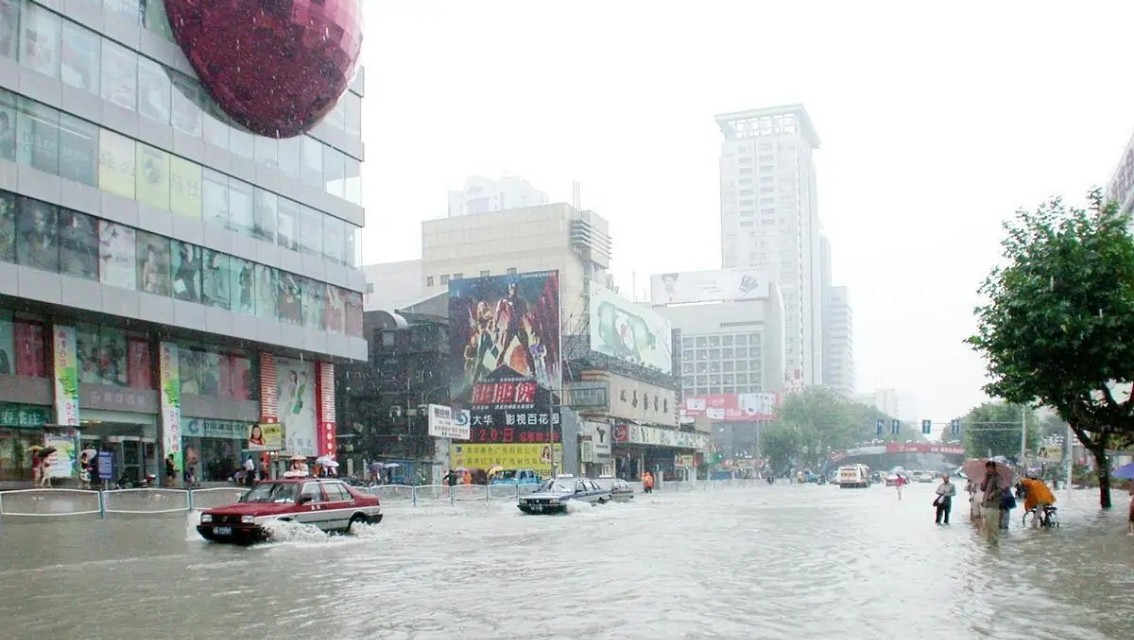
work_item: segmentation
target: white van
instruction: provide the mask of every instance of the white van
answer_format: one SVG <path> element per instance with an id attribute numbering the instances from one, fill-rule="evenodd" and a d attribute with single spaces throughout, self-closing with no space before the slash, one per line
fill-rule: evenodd
<path id="1" fill-rule="evenodd" d="M 840 488 L 866 488 L 870 486 L 871 482 L 869 466 L 861 464 L 843 466 L 838 469 L 837 482 Z"/>

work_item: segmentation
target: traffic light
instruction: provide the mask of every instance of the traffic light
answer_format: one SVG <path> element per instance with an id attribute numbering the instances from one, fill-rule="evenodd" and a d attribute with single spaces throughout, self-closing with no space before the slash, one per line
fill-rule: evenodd
<path id="1" fill-rule="evenodd" d="M 877 430 L 876 435 L 882 436 L 884 431 L 885 425 L 885 421 L 882 419 L 878 419 L 876 425 Z"/>
<path id="2" fill-rule="evenodd" d="M 922 433 L 925 435 L 931 435 L 932 421 L 928 419 L 924 419 L 926 420 L 922 420 Z"/>
<path id="3" fill-rule="evenodd" d="M 956 419 L 951 420 L 950 424 L 950 428 L 952 435 L 957 435 L 960 433 L 961 423 L 960 419 Z"/>
<path id="4" fill-rule="evenodd" d="M 891 424 L 892 434 L 897 435 L 899 434 L 901 425 L 901 421 L 897 419 L 893 419 Z"/>

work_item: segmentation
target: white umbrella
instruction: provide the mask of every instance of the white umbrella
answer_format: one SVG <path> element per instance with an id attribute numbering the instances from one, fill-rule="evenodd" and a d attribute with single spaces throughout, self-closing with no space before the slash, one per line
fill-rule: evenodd
<path id="1" fill-rule="evenodd" d="M 334 461 L 328 456 L 321 456 L 315 459 L 315 464 L 325 466 L 330 466 Z"/>
<path id="2" fill-rule="evenodd" d="M 293 461 L 300 461 L 305 462 L 307 458 L 304 456 L 300 455 L 296 454 L 298 455 L 294 455 L 288 460 Z"/>
<path id="3" fill-rule="evenodd" d="M 329 468 L 337 468 L 340 466 L 339 463 L 333 460 L 326 460 L 322 465 Z"/>
<path id="4" fill-rule="evenodd" d="M 85 455 L 88 459 L 92 459 L 97 458 L 97 450 L 93 449 L 86 449 L 81 452 L 80 457 Z"/>
<path id="5" fill-rule="evenodd" d="M 401 464 L 395 463 L 387 463 L 383 465 L 385 466 L 383 467 L 390 468 L 399 468 Z"/>

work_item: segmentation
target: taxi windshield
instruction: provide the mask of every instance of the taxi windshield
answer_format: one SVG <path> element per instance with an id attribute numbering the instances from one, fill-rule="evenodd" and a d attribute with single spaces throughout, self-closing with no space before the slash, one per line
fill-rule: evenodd
<path id="1" fill-rule="evenodd" d="M 257 485 L 242 498 L 240 502 L 251 503 L 294 503 L 297 492 L 297 485 L 293 483 L 262 483 Z"/>
<path id="2" fill-rule="evenodd" d="M 544 492 L 563 493 L 574 493 L 575 489 L 575 482 L 553 481 L 548 481 L 541 485 L 538 491 Z"/>
<path id="3" fill-rule="evenodd" d="M 505 470 L 501 472 L 500 478 L 504 479 L 515 479 L 518 474 L 518 470 Z"/>

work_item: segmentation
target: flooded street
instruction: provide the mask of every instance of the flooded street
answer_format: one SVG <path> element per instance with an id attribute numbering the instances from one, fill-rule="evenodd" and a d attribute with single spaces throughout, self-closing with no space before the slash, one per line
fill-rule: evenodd
<path id="1" fill-rule="evenodd" d="M 145 518 L 0 524 L 0 621 L 5 639 L 68 638 L 116 639 L 261 637 L 416 638 L 1036 638 L 1091 639 L 1131 637 L 1134 614 L 1134 538 L 1125 536 L 1125 509 L 1099 516 L 1094 491 L 1060 495 L 1063 527 L 1053 533 L 1020 529 L 1018 509 L 1011 529 L 994 548 L 980 539 L 969 524 L 965 505 L 954 509 L 952 527 L 933 525 L 932 484 L 910 486 L 900 503 L 892 489 L 840 490 L 830 486 L 767 486 L 637 496 L 634 504 L 587 507 L 562 516 L 522 516 L 511 503 L 467 503 L 450 506 L 388 508 L 384 522 L 348 538 L 288 529 L 285 541 L 246 549 L 199 541 L 186 514 Z"/>

